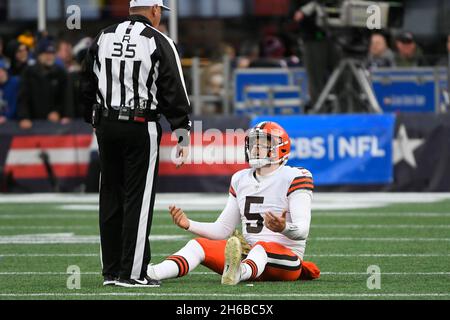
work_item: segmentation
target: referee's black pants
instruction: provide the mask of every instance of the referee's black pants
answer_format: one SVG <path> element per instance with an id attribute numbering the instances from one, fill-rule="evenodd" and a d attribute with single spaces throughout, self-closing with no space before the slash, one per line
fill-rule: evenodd
<path id="1" fill-rule="evenodd" d="M 114 121 L 103 118 L 96 131 L 99 147 L 101 170 L 100 193 L 100 214 L 99 218 L 103 275 L 119 277 L 123 279 L 139 279 L 146 275 L 151 256 L 150 249 L 149 236 L 152 222 L 156 182 L 158 173 L 159 155 L 159 148 L 162 131 L 159 122 L 138 123 Z"/>

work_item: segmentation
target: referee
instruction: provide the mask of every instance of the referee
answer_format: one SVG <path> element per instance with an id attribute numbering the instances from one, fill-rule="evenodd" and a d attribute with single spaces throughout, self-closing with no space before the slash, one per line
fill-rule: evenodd
<path id="1" fill-rule="evenodd" d="M 176 46 L 172 40 L 157 30 L 163 10 L 169 10 L 161 0 L 130 0 L 130 16 L 126 21 L 106 28 L 97 36 L 85 59 L 83 67 L 82 96 L 87 107 L 85 119 L 94 126 L 98 142 L 101 168 L 100 197 L 100 231 L 103 275 L 104 279 L 103 285 L 115 285 L 123 287 L 158 287 L 161 283 L 147 276 L 147 267 L 150 262 L 150 249 L 149 236 L 152 220 L 159 160 L 159 148 L 162 130 L 158 121 L 162 113 L 178 135 L 177 166 L 183 165 L 188 155 L 189 132 L 191 124 L 189 117 L 191 110 Z"/>

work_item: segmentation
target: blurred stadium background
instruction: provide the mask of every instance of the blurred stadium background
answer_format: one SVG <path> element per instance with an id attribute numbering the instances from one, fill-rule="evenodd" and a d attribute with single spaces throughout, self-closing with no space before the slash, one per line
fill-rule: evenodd
<path id="1" fill-rule="evenodd" d="M 209 285 L 218 283 L 218 277 L 203 270 L 191 276 L 197 280 L 194 286 L 177 286 L 177 281 L 170 281 L 160 294 L 140 292 L 129 298 L 237 298 L 247 299 L 350 298 L 449 299 L 450 156 L 450 81 L 450 0 L 425 0 L 362 2 L 358 1 L 232 0 L 164 0 L 175 11 L 165 16 L 161 30 L 177 40 L 193 109 L 192 163 L 177 171 L 170 160 L 173 144 L 165 121 L 154 229 L 154 258 L 158 261 L 178 247 L 188 236 L 172 227 L 164 210 L 172 201 L 193 212 L 194 219 L 213 220 L 223 204 L 232 173 L 247 166 L 235 162 L 244 157 L 242 131 L 263 120 L 274 120 L 283 125 L 291 136 L 293 147 L 290 165 L 309 168 L 315 177 L 316 191 L 311 234 L 307 251 L 324 271 L 320 282 L 303 285 L 257 285 L 257 289 L 243 288 L 238 292 Z M 126 17 L 128 12 L 128 0 L 0 0 L 0 299 L 33 298 L 99 298 L 128 297 L 98 286 L 98 236 L 96 213 L 99 170 L 97 147 L 91 128 L 81 120 L 83 107 L 79 100 L 80 65 L 92 38 L 103 28 Z M 52 73 L 23 78 L 29 67 L 39 62 L 39 54 L 55 46 L 55 60 Z M 366 270 L 369 265 L 380 265 L 387 276 L 381 291 L 366 291 Z M 66 288 L 67 265 L 80 265 L 84 281 L 79 296 Z M 373 4 L 378 5 L 382 18 L 382 30 L 369 30 L 365 24 L 371 14 L 366 9 Z M 68 30 L 67 23 L 76 11 L 66 11 L 72 5 L 80 6 L 81 29 Z M 33 276 L 32 280 L 19 289 L 15 277 Z M 217 129 L 214 139 L 203 133 L 208 129 Z"/>

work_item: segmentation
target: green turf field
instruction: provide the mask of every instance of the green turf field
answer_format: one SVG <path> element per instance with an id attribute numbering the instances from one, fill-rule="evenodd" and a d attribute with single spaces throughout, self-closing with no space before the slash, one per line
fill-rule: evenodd
<path id="1" fill-rule="evenodd" d="M 450 200 L 425 204 L 397 204 L 379 208 L 344 210 L 313 211 L 312 225 L 305 258 L 316 263 L 322 271 L 321 278 L 315 281 L 287 283 L 243 283 L 235 287 L 220 286 L 220 277 L 201 266 L 185 278 L 165 281 L 159 289 L 128 289 L 115 287 L 103 288 L 101 284 L 97 214 L 92 208 L 65 210 L 62 204 L 0 204 L 0 299 L 175 299 L 179 300 L 196 299 L 236 299 L 240 300 L 277 299 L 450 299 Z M 153 262 L 157 263 L 183 246 L 193 236 L 174 227 L 167 212 L 156 212 L 152 232 Z M 368 275 L 367 270 L 370 265 L 377 265 L 381 271 L 381 288 L 370 290 L 367 286 Z M 78 266 L 81 272 L 81 289 L 69 290 L 67 286 L 69 266 Z M 187 212 L 191 218 L 202 221 L 213 221 L 219 212 Z"/>

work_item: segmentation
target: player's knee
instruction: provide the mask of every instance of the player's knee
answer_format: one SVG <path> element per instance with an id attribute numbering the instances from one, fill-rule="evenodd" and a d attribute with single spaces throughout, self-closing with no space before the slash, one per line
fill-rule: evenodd
<path id="1" fill-rule="evenodd" d="M 200 246 L 202 249 L 204 253 L 206 253 L 208 249 L 208 244 L 210 241 L 209 239 L 203 238 L 196 238 L 192 240 L 190 240 L 190 242 Z"/>
<path id="2" fill-rule="evenodd" d="M 191 242 L 193 241 L 196 242 L 202 246 L 203 247 L 206 243 L 209 240 L 205 238 L 195 238 L 195 239 L 188 241 Z"/>
<path id="3" fill-rule="evenodd" d="M 202 248 L 201 244 L 196 240 L 198 239 L 193 239 L 189 241 L 186 245 L 186 247 L 195 248 Z"/>

